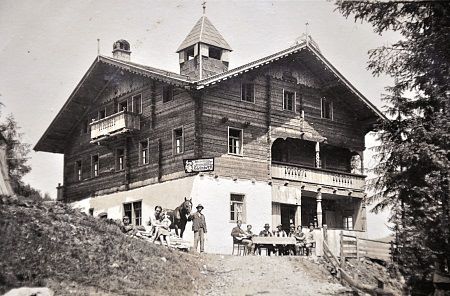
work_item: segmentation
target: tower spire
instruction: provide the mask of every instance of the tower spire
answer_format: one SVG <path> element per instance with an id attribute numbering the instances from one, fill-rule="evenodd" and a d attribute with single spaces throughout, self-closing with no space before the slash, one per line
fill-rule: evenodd
<path id="1" fill-rule="evenodd" d="M 202 5 L 203 11 L 203 15 L 205 15 L 206 11 L 206 1 L 203 1 Z"/>
<path id="2" fill-rule="evenodd" d="M 308 31 L 309 27 L 309 23 L 308 20 L 305 24 L 305 28 L 306 32 L 305 31 L 306 37 L 306 43 L 308 46 L 309 40 L 309 29 Z"/>

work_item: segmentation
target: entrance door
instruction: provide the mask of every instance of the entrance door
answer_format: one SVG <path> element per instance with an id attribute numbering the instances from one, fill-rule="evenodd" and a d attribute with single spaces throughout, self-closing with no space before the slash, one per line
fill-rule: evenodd
<path id="1" fill-rule="evenodd" d="M 280 204 L 281 216 L 281 223 L 285 232 L 289 234 L 290 224 L 295 224 L 295 217 L 297 206 L 293 205 Z"/>

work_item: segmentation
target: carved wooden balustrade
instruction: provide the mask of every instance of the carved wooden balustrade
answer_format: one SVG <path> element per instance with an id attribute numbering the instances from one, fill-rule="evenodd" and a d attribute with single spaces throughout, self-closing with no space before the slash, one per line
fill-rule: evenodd
<path id="1" fill-rule="evenodd" d="M 90 123 L 91 131 L 91 143 L 97 142 L 100 140 L 129 131 L 140 130 L 140 115 L 138 114 L 125 111 L 121 111 L 119 112 L 99 120 L 94 121 Z"/>
<path id="2" fill-rule="evenodd" d="M 365 180 L 365 176 L 333 171 L 325 169 L 309 167 L 291 164 L 272 163 L 272 177 L 275 178 L 296 181 L 323 185 L 332 187 L 361 190 L 364 190 Z"/>

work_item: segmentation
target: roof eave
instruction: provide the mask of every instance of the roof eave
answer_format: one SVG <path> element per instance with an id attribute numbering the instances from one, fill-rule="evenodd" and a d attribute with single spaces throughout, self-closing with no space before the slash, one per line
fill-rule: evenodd
<path id="1" fill-rule="evenodd" d="M 334 67 L 320 52 L 313 47 L 308 44 L 307 47 L 310 50 L 331 70 L 345 85 L 347 87 L 362 101 L 382 120 L 387 120 L 387 117 L 360 92 Z"/>
<path id="2" fill-rule="evenodd" d="M 44 142 L 51 130 L 53 126 L 68 106 L 73 98 L 75 96 L 95 67 L 98 64 L 100 56 L 97 56 L 89 68 L 75 88 L 72 92 L 69 97 L 66 101 L 63 106 L 50 124 L 44 133 L 34 147 L 33 150 L 37 152 L 39 151 L 57 153 L 64 153 L 64 151 L 56 150 L 52 151 L 39 148 L 40 146 L 44 146 Z"/>

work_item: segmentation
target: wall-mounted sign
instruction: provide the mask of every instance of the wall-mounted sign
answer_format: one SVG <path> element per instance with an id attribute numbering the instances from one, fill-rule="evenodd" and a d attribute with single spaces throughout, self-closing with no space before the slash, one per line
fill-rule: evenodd
<path id="1" fill-rule="evenodd" d="M 200 159 L 184 159 L 183 162 L 184 168 L 186 173 L 203 172 L 210 171 L 214 171 L 214 158 L 202 158 Z"/>

